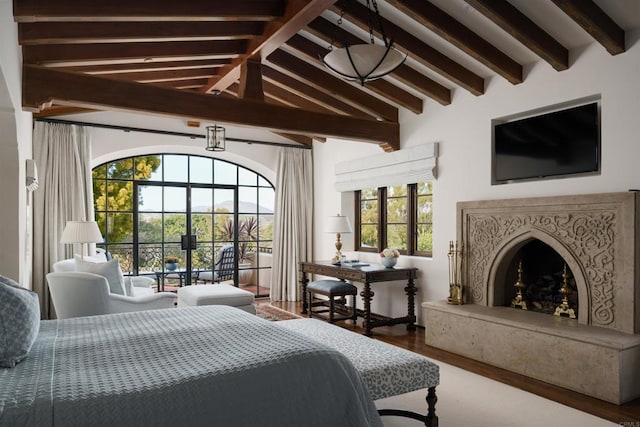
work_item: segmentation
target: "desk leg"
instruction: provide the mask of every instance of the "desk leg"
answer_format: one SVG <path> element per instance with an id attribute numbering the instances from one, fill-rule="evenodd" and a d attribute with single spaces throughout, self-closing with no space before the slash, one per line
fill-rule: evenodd
<path id="1" fill-rule="evenodd" d="M 415 286 L 412 277 L 408 281 L 407 287 L 404 289 L 407 295 L 408 299 L 408 319 L 407 330 L 416 330 L 415 320 L 416 321 L 414 301 L 417 290 Z"/>
<path id="2" fill-rule="evenodd" d="M 306 272 L 302 272 L 301 274 L 301 278 L 300 282 L 302 286 L 302 299 L 303 303 L 302 310 L 302 314 L 306 314 L 308 313 L 307 308 L 308 310 L 307 293 L 307 286 L 308 280 Z"/>
<path id="3" fill-rule="evenodd" d="M 369 337 L 373 336 L 371 325 L 371 301 L 375 293 L 371 290 L 370 283 L 365 282 L 363 291 L 359 294 L 362 296 L 364 304 L 364 320 L 363 325 L 365 329 L 365 335 Z"/>

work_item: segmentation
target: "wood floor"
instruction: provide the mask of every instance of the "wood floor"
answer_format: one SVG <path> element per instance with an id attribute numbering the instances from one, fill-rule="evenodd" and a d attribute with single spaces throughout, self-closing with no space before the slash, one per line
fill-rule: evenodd
<path id="1" fill-rule="evenodd" d="M 640 426 L 640 398 L 629 403 L 619 406 L 518 374 L 461 356 L 426 345 L 424 341 L 424 328 L 419 328 L 415 331 L 407 331 L 404 324 L 392 327 L 374 328 L 374 338 L 378 339 L 440 361 L 532 393 L 622 425 L 631 426 Z M 301 302 L 272 302 L 273 305 L 297 314 L 301 313 Z M 364 332 L 362 328 L 355 326 L 350 322 L 345 321 L 336 323 L 343 327 L 360 332 Z"/>

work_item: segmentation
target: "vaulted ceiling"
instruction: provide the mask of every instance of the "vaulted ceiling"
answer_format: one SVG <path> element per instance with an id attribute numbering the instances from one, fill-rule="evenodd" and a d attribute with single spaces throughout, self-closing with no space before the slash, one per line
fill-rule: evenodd
<path id="1" fill-rule="evenodd" d="M 378 0 L 384 31 L 394 39 L 397 49 L 408 54 L 408 60 L 390 76 L 362 85 L 341 80 L 322 66 L 320 59 L 332 44 L 367 42 L 369 38 L 365 0 L 111 0 L 97 3 L 84 0 L 13 0 L 23 58 L 23 107 L 40 116 L 57 116 L 93 110 L 119 110 L 161 114 L 195 120 L 257 127 L 271 130 L 299 144 L 310 145 L 312 138 L 334 137 L 376 143 L 388 152 L 400 148 L 399 109 L 423 115 L 427 101 L 449 106 L 455 91 L 465 91 L 477 97 L 486 93 L 489 79 L 500 78 L 516 86 L 526 78 L 524 67 L 529 54 L 561 73 L 571 66 L 570 51 L 574 42 L 561 26 L 597 42 L 613 56 L 625 52 L 625 29 L 619 21 L 625 15 L 619 0 L 589 0 Z M 626 28 L 638 22 L 624 22 Z"/>

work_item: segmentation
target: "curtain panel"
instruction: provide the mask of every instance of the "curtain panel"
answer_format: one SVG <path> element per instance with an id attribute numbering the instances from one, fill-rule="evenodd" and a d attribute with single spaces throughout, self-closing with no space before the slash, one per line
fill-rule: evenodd
<path id="1" fill-rule="evenodd" d="M 39 169 L 40 187 L 34 194 L 33 211 L 34 215 L 33 248 L 33 286 L 41 301 L 41 318 L 51 319 L 53 310 L 45 275 L 51 271 L 52 264 L 62 259 L 73 257 L 73 248 L 60 243 L 60 238 L 67 222 L 71 220 L 94 220 L 94 214 L 91 169 L 91 144 L 89 130 L 80 126 L 54 123 L 34 122 L 33 146 L 34 158 Z"/>
<path id="2" fill-rule="evenodd" d="M 279 154 L 277 172 L 275 202 L 275 222 L 273 240 L 273 259 L 271 287 L 271 301 L 298 301 L 302 298 L 298 275 L 298 262 L 303 261 L 308 261 L 312 259 L 313 203 L 313 171 L 311 150 L 303 150 L 292 148 L 282 148 Z"/>

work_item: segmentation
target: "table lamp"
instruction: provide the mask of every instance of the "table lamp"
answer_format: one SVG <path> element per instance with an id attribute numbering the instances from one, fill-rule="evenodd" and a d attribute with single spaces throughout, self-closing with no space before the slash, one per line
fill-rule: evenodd
<path id="1" fill-rule="evenodd" d="M 327 226 L 325 231 L 331 233 L 336 233 L 336 240 L 335 244 L 336 252 L 334 259 L 340 260 L 342 244 L 341 239 L 341 233 L 352 233 L 352 228 L 348 217 L 338 214 L 335 216 L 330 216 L 328 222 Z"/>
<path id="2" fill-rule="evenodd" d="M 98 243 L 104 240 L 97 224 L 95 221 L 68 221 L 62 234 L 60 242 L 64 244 L 71 244 L 80 243 L 83 245 L 81 255 L 84 260 L 85 246 L 89 243 Z"/>

